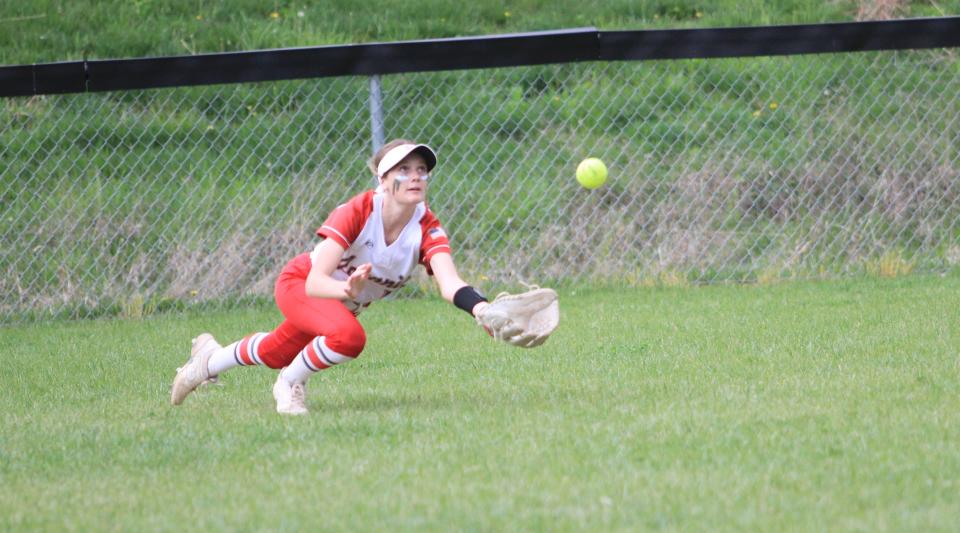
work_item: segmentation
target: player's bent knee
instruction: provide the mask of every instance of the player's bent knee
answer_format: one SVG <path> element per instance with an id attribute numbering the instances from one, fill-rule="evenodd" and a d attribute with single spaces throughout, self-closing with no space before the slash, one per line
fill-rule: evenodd
<path id="1" fill-rule="evenodd" d="M 288 365 L 293 357 L 287 354 L 275 353 L 261 355 L 261 359 L 264 365 L 273 369 L 281 369 Z"/>
<path id="2" fill-rule="evenodd" d="M 366 334 L 362 327 L 358 323 L 350 327 L 341 328 L 333 334 L 327 335 L 325 340 L 327 345 L 331 349 L 348 357 L 356 358 L 360 355 L 365 346 L 366 340 Z"/>

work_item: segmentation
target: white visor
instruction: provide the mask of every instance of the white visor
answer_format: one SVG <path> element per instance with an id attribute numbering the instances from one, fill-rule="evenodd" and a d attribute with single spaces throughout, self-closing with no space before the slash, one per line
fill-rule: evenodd
<path id="1" fill-rule="evenodd" d="M 424 144 L 401 144 L 389 150 L 383 157 L 379 163 L 377 169 L 378 178 L 382 178 L 385 174 L 399 163 L 411 153 L 416 151 L 425 159 L 428 171 L 431 171 L 437 163 L 437 157 L 434 151 L 428 146 Z"/>

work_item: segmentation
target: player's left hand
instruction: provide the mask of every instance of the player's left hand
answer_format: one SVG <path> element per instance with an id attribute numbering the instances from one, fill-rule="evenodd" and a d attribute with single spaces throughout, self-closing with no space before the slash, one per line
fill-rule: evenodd
<path id="1" fill-rule="evenodd" d="M 344 291 L 348 298 L 354 299 L 359 296 L 372 269 L 372 266 L 369 262 L 360 266 L 348 277 Z"/>

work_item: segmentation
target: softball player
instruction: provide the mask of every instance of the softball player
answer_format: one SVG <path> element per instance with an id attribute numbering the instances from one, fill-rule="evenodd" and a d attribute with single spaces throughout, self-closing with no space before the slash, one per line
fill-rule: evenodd
<path id="1" fill-rule="evenodd" d="M 280 370 L 272 391 L 279 414 L 306 414 L 306 382 L 314 373 L 357 358 L 365 347 L 366 335 L 356 316 L 367 306 L 404 286 L 417 264 L 422 264 L 437 282 L 443 298 L 472 315 L 494 337 L 523 347 L 535 346 L 543 342 L 556 326 L 558 315 L 555 292 L 540 288 L 537 296 L 506 295 L 492 304 L 479 292 L 460 278 L 452 258 L 449 240 L 436 216 L 426 206 L 426 194 L 431 171 L 437 163 L 437 156 L 429 146 L 398 138 L 384 145 L 370 161 L 370 167 L 379 181 L 379 187 L 357 195 L 335 209 L 317 231 L 321 240 L 312 251 L 293 258 L 281 271 L 275 286 L 275 300 L 285 319 L 271 332 L 254 333 L 223 347 L 208 332 L 195 337 L 188 362 L 176 372 L 170 401 L 177 406 L 204 381 L 212 380 L 233 367 L 261 365 Z M 530 320 L 538 311 L 545 318 Z M 494 307 L 485 317 L 485 307 Z"/>

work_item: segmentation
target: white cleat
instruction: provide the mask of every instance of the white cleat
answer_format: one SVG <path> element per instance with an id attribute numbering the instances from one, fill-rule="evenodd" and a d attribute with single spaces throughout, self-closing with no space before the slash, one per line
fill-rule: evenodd
<path id="1" fill-rule="evenodd" d="M 222 387 L 225 385 L 219 380 L 219 376 L 214 375 L 203 381 L 196 389 L 203 389 L 214 386 L 218 387 Z"/>
<path id="2" fill-rule="evenodd" d="M 185 365 L 177 369 L 177 374 L 174 380 L 171 395 L 171 404 L 176 405 L 181 404 L 187 395 L 203 383 L 211 378 L 208 368 L 208 362 L 212 354 L 222 346 L 208 333 L 204 333 L 192 340 L 192 348 L 190 357 Z"/>
<path id="3" fill-rule="evenodd" d="M 305 401 L 306 390 L 304 384 L 299 383 L 291 385 L 282 378 L 282 371 L 278 376 L 277 380 L 273 387 L 273 395 L 277 403 L 277 412 L 282 414 L 299 415 L 303 415 L 308 413 Z"/>

